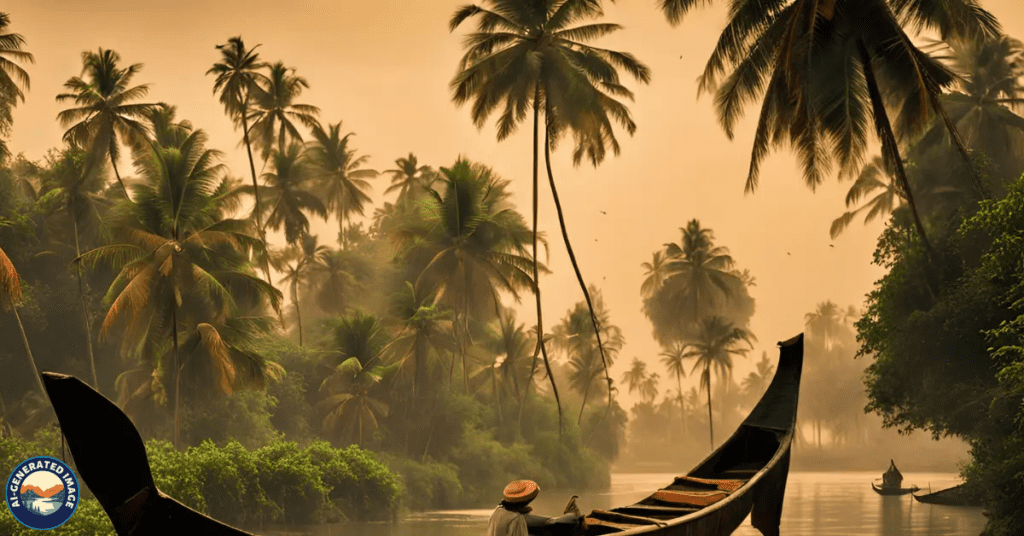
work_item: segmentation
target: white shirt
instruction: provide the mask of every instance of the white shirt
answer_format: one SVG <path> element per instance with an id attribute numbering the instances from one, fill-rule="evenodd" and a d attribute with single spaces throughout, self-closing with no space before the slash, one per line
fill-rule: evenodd
<path id="1" fill-rule="evenodd" d="M 487 529 L 487 536 L 528 536 L 528 529 L 525 517 L 522 513 L 506 510 L 502 506 L 498 506 L 495 510 L 490 518 Z"/>

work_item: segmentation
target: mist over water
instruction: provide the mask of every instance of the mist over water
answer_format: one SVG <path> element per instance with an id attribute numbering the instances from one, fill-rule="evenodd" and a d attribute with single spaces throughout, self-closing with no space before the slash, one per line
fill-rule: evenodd
<path id="1" fill-rule="evenodd" d="M 883 498 L 872 491 L 869 484 L 879 475 L 874 472 L 790 472 L 780 530 L 786 536 L 959 536 L 980 534 L 986 521 L 981 508 L 940 506 L 918 503 L 909 496 Z M 491 509 L 424 512 L 410 515 L 396 524 L 339 524 L 263 532 L 267 536 L 449 536 L 478 536 L 484 533 Z M 581 494 L 579 505 L 584 512 L 631 504 L 672 481 L 675 474 L 629 474 L 615 473 L 609 491 L 593 493 L 564 490 L 544 490 L 534 502 L 534 514 L 559 515 L 572 493 Z M 904 473 L 904 484 L 936 490 L 958 484 L 958 475 L 951 473 Z M 751 526 L 749 519 L 732 534 L 736 536 L 760 536 L 760 532 Z"/>

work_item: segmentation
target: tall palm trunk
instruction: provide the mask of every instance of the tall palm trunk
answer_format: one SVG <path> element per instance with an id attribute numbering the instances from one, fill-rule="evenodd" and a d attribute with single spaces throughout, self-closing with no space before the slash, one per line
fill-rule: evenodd
<path id="1" fill-rule="evenodd" d="M 181 365 L 178 339 L 177 318 L 177 304 L 172 301 L 172 340 L 174 353 L 175 371 L 175 391 L 174 414 L 174 445 L 177 450 L 181 451 L 180 428 L 180 387 Z"/>
<path id="2" fill-rule="evenodd" d="M 340 204 L 339 224 L 340 228 L 340 235 L 342 250 L 347 250 L 347 238 L 345 234 L 346 212 L 346 204 L 345 202 L 347 191 L 344 177 L 342 180 L 342 194 Z"/>
<path id="3" fill-rule="evenodd" d="M 587 386 L 585 387 L 584 394 L 578 419 L 578 426 L 580 426 L 582 421 L 582 417 L 584 412 L 592 382 L 588 382 Z"/>
<path id="4" fill-rule="evenodd" d="M 35 362 L 26 333 L 24 329 L 23 324 L 18 311 L 17 305 L 11 302 L 13 312 L 16 320 L 29 363 L 33 371 L 36 383 L 41 395 L 46 397 L 47 393 L 41 379 L 41 376 Z"/>
<path id="5" fill-rule="evenodd" d="M 116 178 L 118 182 L 121 187 L 126 199 L 131 200 L 127 190 L 126 186 L 123 181 L 119 174 L 116 163 L 114 159 L 113 154 L 111 154 L 110 157 L 113 170 Z"/>
<path id="6" fill-rule="evenodd" d="M 934 260 L 934 251 L 920 219 L 915 200 L 910 187 L 899 151 L 897 142 L 889 120 L 871 62 L 871 58 L 865 45 L 861 39 L 857 44 L 861 62 L 863 66 L 866 83 L 873 109 L 875 126 L 882 145 L 883 152 L 893 167 L 898 180 L 905 193 L 907 202 L 912 214 L 916 230 L 929 256 Z"/>
<path id="7" fill-rule="evenodd" d="M 548 356 L 544 342 L 544 336 L 539 278 L 537 243 L 538 219 L 538 188 L 539 184 L 538 173 L 539 158 L 538 154 L 539 134 L 540 88 L 538 83 L 535 87 L 533 107 L 534 114 L 533 145 L 532 232 L 533 276 L 537 315 L 537 348 L 540 350 L 557 405 L 559 421 L 559 434 L 560 438 L 563 431 L 563 413 L 555 379 L 552 373 Z"/>
<path id="8" fill-rule="evenodd" d="M 501 405 L 501 399 L 497 379 L 497 369 L 491 366 L 492 376 L 492 388 L 494 392 L 495 402 L 498 420 L 498 436 L 500 438 L 504 430 L 503 417 Z"/>
<path id="9" fill-rule="evenodd" d="M 684 400 L 681 388 L 681 376 L 677 374 L 677 386 L 679 395 L 679 399 L 681 414 L 681 420 L 683 428 L 683 432 L 684 438 L 687 434 L 687 428 L 686 415 L 685 400 Z"/>
<path id="10" fill-rule="evenodd" d="M 971 157 L 967 148 L 957 128 L 946 111 L 937 93 L 933 93 L 929 96 L 932 108 L 941 118 L 954 145 L 966 164 L 971 174 L 976 192 L 981 199 L 986 200 L 990 198 L 990 195 L 982 180 L 982 176 Z"/>
<path id="11" fill-rule="evenodd" d="M 428 342 L 422 335 L 418 334 L 414 340 L 414 357 L 413 399 L 417 401 L 423 398 L 424 390 L 426 383 L 425 355 L 430 350 L 427 346 Z"/>
<path id="12" fill-rule="evenodd" d="M 463 318 L 460 323 L 456 317 L 456 321 L 462 329 L 462 335 L 458 339 L 461 363 L 464 379 L 464 384 L 466 389 L 466 393 L 470 394 L 470 388 L 468 380 L 468 368 L 466 358 L 466 346 L 470 339 L 469 330 L 468 312 L 469 304 L 468 294 L 464 293 L 463 300 Z"/>
<path id="13" fill-rule="evenodd" d="M 550 160 L 550 129 L 546 124 L 545 133 L 545 164 L 553 199 L 558 217 L 561 234 L 577 279 L 586 301 L 592 326 L 596 337 L 608 388 L 608 403 L 602 421 L 606 418 L 611 408 L 613 400 L 612 395 L 612 382 L 608 370 L 608 363 L 603 344 L 601 340 L 600 330 L 590 294 L 582 276 L 568 236 L 563 213 L 553 176 Z M 550 120 L 547 112 L 545 118 L 546 123 Z"/>
<path id="14" fill-rule="evenodd" d="M 297 271 L 295 281 L 293 281 L 291 290 L 292 292 L 292 301 L 294 306 L 295 306 L 297 318 L 297 324 L 299 340 L 299 347 L 303 346 L 303 328 L 301 311 L 298 296 L 298 279 L 299 275 Z"/>
<path id="15" fill-rule="evenodd" d="M 714 451 L 713 428 L 712 408 L 711 395 L 711 387 L 710 376 L 708 376 L 707 391 L 708 412 L 709 420 L 709 433 L 711 446 L 711 450 Z"/>
<path id="16" fill-rule="evenodd" d="M 99 390 L 98 378 L 95 363 L 94 353 L 91 339 L 92 335 L 91 326 L 91 321 L 89 317 L 88 304 L 84 291 L 81 269 L 81 264 L 76 261 L 76 273 L 78 281 L 78 285 L 83 309 L 83 315 L 86 331 L 86 335 L 87 349 L 93 382 L 93 387 Z M 73 204 L 71 217 L 72 221 L 76 252 L 76 258 L 81 257 L 77 219 L 75 216 L 76 212 Z"/>
<path id="17" fill-rule="evenodd" d="M 255 201 L 254 212 L 256 216 L 257 228 L 260 234 L 260 238 L 263 243 L 265 249 L 263 267 L 267 283 L 272 285 L 269 267 L 269 254 L 266 250 L 267 246 L 266 239 L 266 234 L 262 224 L 261 207 L 257 180 L 251 148 L 251 144 L 248 133 L 249 130 L 247 120 L 247 105 L 244 105 L 241 114 L 243 130 L 243 139 L 246 146 L 252 181 Z"/>

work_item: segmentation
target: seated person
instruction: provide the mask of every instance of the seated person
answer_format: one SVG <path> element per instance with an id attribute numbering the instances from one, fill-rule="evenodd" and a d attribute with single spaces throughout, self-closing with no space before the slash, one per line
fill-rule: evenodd
<path id="1" fill-rule="evenodd" d="M 903 479 L 902 475 L 895 465 L 893 460 L 891 460 L 889 469 L 883 474 L 883 487 L 888 488 L 900 488 Z"/>
<path id="2" fill-rule="evenodd" d="M 566 509 L 566 515 L 555 517 L 532 515 L 532 507 L 528 504 L 536 498 L 540 490 L 536 482 L 529 480 L 517 480 L 510 483 L 503 491 L 503 499 L 493 513 L 488 523 L 487 536 L 526 536 L 530 534 L 555 535 L 566 535 L 578 533 L 583 526 L 583 517 L 575 503 L 576 495 L 571 499 Z"/>

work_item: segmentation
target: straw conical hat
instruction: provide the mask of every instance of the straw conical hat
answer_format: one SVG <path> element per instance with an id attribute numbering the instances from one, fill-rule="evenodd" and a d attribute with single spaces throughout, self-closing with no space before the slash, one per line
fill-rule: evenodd
<path id="1" fill-rule="evenodd" d="M 507 485 L 503 492 L 503 497 L 506 502 L 511 503 L 524 503 L 533 500 L 538 494 L 540 490 L 536 482 L 529 480 L 516 480 Z"/>

